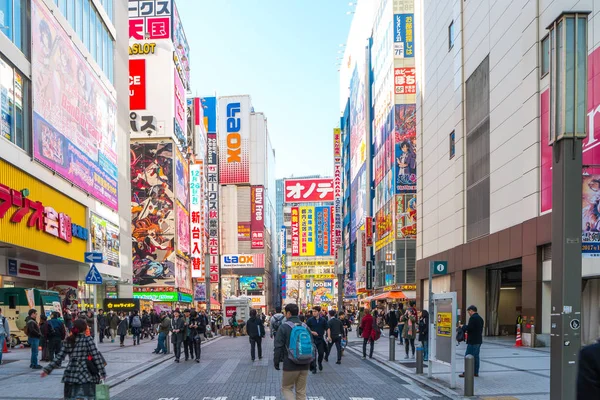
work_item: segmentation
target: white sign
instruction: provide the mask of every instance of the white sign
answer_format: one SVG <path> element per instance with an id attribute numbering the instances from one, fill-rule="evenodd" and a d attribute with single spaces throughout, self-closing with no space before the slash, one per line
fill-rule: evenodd
<path id="1" fill-rule="evenodd" d="M 190 239 L 191 264 L 192 268 L 191 273 L 191 278 L 203 278 L 205 268 L 204 255 L 204 235 L 205 229 L 204 194 L 204 169 L 203 162 L 200 161 L 195 164 L 190 164 L 190 214 L 190 230 L 191 234 Z"/>
<path id="2" fill-rule="evenodd" d="M 249 296 L 252 302 L 252 306 L 264 306 L 266 305 L 265 296 Z"/>
<path id="3" fill-rule="evenodd" d="M 233 255 L 222 255 L 222 268 L 226 269 L 233 268 L 264 268 L 264 254 L 237 254 Z"/>

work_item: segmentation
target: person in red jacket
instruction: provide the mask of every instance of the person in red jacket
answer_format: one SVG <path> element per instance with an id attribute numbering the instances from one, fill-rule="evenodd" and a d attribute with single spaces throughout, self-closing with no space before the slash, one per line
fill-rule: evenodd
<path id="1" fill-rule="evenodd" d="M 370 345 L 370 349 L 369 358 L 373 358 L 374 342 L 372 336 L 372 332 L 373 328 L 374 320 L 373 316 L 366 311 L 361 321 L 360 328 L 362 332 L 361 336 L 363 339 L 363 354 L 362 359 L 366 359 L 366 348 L 368 342 Z M 374 309 L 372 312 L 374 314 L 378 312 Z"/>

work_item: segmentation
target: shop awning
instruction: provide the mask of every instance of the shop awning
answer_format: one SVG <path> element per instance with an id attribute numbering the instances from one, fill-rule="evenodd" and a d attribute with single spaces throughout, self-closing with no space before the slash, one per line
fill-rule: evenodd
<path id="1" fill-rule="evenodd" d="M 406 295 L 401 291 L 392 291 L 388 292 L 385 292 L 375 296 L 373 296 L 372 300 L 376 300 L 395 299 L 407 299 Z"/>

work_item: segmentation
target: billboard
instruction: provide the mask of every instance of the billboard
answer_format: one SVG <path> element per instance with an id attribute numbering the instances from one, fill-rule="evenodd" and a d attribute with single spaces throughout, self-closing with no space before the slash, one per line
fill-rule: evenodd
<path id="1" fill-rule="evenodd" d="M 90 215 L 90 220 L 91 250 L 95 252 L 99 252 L 103 254 L 104 264 L 114 267 L 120 267 L 119 255 L 120 245 L 120 230 L 118 226 L 111 223 L 100 217 L 92 213 Z"/>
<path id="2" fill-rule="evenodd" d="M 349 111 L 350 123 L 350 180 L 353 181 L 365 163 L 366 157 L 366 127 L 365 84 L 365 65 L 364 56 L 361 55 L 354 69 L 350 84 L 350 107 Z"/>
<path id="3" fill-rule="evenodd" d="M 394 68 L 394 89 L 396 95 L 412 95 L 416 94 L 416 76 L 414 67 L 402 67 L 398 68 Z"/>
<path id="4" fill-rule="evenodd" d="M 189 218 L 189 214 L 185 208 L 183 208 L 179 202 L 176 202 L 177 229 L 177 250 L 178 254 L 183 255 L 189 258 L 190 250 L 190 233 Z"/>
<path id="5" fill-rule="evenodd" d="M 207 175 L 208 233 L 208 247 L 209 261 L 210 283 L 219 283 L 220 279 L 219 236 L 219 169 L 218 150 L 216 134 L 210 132 L 207 136 Z"/>
<path id="6" fill-rule="evenodd" d="M 204 236 L 205 230 L 204 187 L 204 167 L 202 162 L 190 164 L 190 204 L 189 208 L 190 214 L 190 250 L 191 272 L 192 278 L 203 278 L 205 267 L 204 246 Z"/>
<path id="7" fill-rule="evenodd" d="M 131 189 L 132 247 L 133 281 L 134 285 L 151 286 L 173 285 L 175 269 L 175 222 L 173 180 L 173 142 L 160 143 L 156 142 L 150 143 L 131 143 Z"/>
<path id="8" fill-rule="evenodd" d="M 179 139 L 185 143 L 187 143 L 187 111 L 186 92 L 181 78 L 177 70 L 175 68 L 174 72 L 174 122 L 175 120 L 174 128 L 174 132 Z"/>
<path id="9" fill-rule="evenodd" d="M 207 133 L 216 133 L 217 121 L 217 110 L 216 112 L 217 102 L 216 97 L 206 97 L 202 99 L 202 103 L 204 111 L 204 123 Z"/>
<path id="10" fill-rule="evenodd" d="M 333 255 L 337 256 L 338 248 L 341 248 L 342 244 L 342 201 L 343 197 L 342 184 L 342 174 L 341 149 L 342 145 L 341 140 L 341 131 L 339 128 L 335 128 L 333 134 L 334 142 L 333 146 L 334 154 L 334 176 L 333 180 L 334 196 L 334 217 L 332 247 L 333 245 Z"/>
<path id="11" fill-rule="evenodd" d="M 354 180 L 351 184 L 350 190 L 351 202 L 351 222 L 350 229 L 352 238 L 356 238 L 356 232 L 363 225 L 366 209 L 366 168 L 364 164 Z"/>
<path id="12" fill-rule="evenodd" d="M 179 289 L 189 289 L 191 286 L 191 282 L 188 262 L 184 259 L 180 257 L 176 257 L 175 282 L 175 286 Z"/>
<path id="13" fill-rule="evenodd" d="M 129 59 L 129 97 L 130 103 L 129 110 L 142 110 L 146 109 L 146 59 Z"/>
<path id="14" fill-rule="evenodd" d="M 329 206 L 319 206 L 315 208 L 315 256 L 328 256 L 332 254 L 331 241 L 331 212 L 332 208 Z"/>
<path id="15" fill-rule="evenodd" d="M 196 283 L 194 293 L 194 300 L 197 301 L 206 301 L 206 287 L 205 283 Z"/>
<path id="16" fill-rule="evenodd" d="M 261 253 L 256 254 L 245 254 L 223 255 L 222 258 L 222 268 L 227 269 L 252 268 L 265 268 L 265 254 Z"/>
<path id="17" fill-rule="evenodd" d="M 218 118 L 220 155 L 219 160 L 220 184 L 250 184 L 249 156 L 250 150 L 250 100 L 249 96 L 220 97 L 218 107 L 219 111 Z"/>
<path id="18" fill-rule="evenodd" d="M 315 244 L 316 240 L 315 235 L 315 206 L 303 206 L 299 208 L 299 237 L 300 241 L 299 256 L 315 256 Z"/>
<path id="19" fill-rule="evenodd" d="M 95 72 L 72 42 L 69 36 L 59 25 L 43 3 L 38 0 L 33 0 L 31 6 L 32 51 L 33 137 L 33 157 L 39 162 L 63 177 L 112 209 L 117 210 L 117 136 L 116 127 L 116 101 L 100 80 Z"/>
<path id="20" fill-rule="evenodd" d="M 600 257 L 600 175 L 583 176 L 582 205 L 582 256 L 586 258 L 593 258 Z"/>
<path id="21" fill-rule="evenodd" d="M 288 179 L 284 180 L 285 203 L 328 202 L 334 202 L 334 193 L 333 178 L 310 178 L 308 179 Z"/>
<path id="22" fill-rule="evenodd" d="M 175 168 L 175 179 L 176 197 L 181 203 L 186 210 L 188 206 L 189 186 L 188 180 L 189 172 L 189 168 L 187 160 L 184 159 L 182 155 L 178 149 L 176 149 Z"/>
<path id="23" fill-rule="evenodd" d="M 251 249 L 264 249 L 264 226 L 265 228 L 264 219 L 264 186 L 252 186 L 251 189 Z"/>
<path id="24" fill-rule="evenodd" d="M 416 166 L 416 104 L 408 104 L 404 105 L 395 105 L 395 156 L 396 194 L 409 193 L 416 193 L 416 179 L 417 175 Z"/>
<path id="25" fill-rule="evenodd" d="M 249 222 L 238 222 L 237 227 L 238 236 L 238 241 L 250 241 L 251 233 L 251 223 Z"/>
<path id="26" fill-rule="evenodd" d="M 171 0 L 128 0 L 129 31 L 129 39 L 141 40 L 170 39 L 172 28 L 172 10 L 173 4 Z"/>
<path id="27" fill-rule="evenodd" d="M 414 58 L 414 14 L 410 13 L 411 14 L 394 14 L 394 58 Z"/>
<path id="28" fill-rule="evenodd" d="M 258 290 L 262 290 L 264 287 L 263 276 L 239 276 L 239 282 L 240 290 L 244 291 L 245 290 L 253 291 Z"/>
<path id="29" fill-rule="evenodd" d="M 300 226 L 299 207 L 291 207 L 291 232 L 292 256 L 300 256 L 300 233 L 299 229 Z"/>
<path id="30" fill-rule="evenodd" d="M 396 195 L 396 211 L 395 215 L 396 221 L 396 235 L 397 239 L 416 238 L 417 233 L 416 226 L 417 216 L 416 212 L 417 202 L 416 195 L 412 194 L 408 195 Z"/>
<path id="31" fill-rule="evenodd" d="M 190 70 L 189 66 L 190 50 L 180 17 L 175 3 L 173 4 L 172 35 L 173 44 L 177 58 L 176 65 L 183 79 L 184 87 L 188 88 L 190 80 Z"/>

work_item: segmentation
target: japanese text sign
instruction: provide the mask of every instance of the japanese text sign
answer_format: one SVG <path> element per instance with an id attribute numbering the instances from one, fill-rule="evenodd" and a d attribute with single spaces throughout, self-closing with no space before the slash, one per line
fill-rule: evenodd
<path id="1" fill-rule="evenodd" d="M 404 67 L 402 68 L 394 68 L 394 86 L 396 95 L 411 94 L 416 94 L 416 86 L 415 67 Z"/>
<path id="2" fill-rule="evenodd" d="M 264 249 L 264 186 L 252 186 L 251 189 L 251 249 Z"/>
<path id="3" fill-rule="evenodd" d="M 292 256 L 299 256 L 300 254 L 299 225 L 300 222 L 299 217 L 299 207 L 292 207 L 291 212 L 291 232 L 292 252 Z"/>
<path id="4" fill-rule="evenodd" d="M 172 0 L 128 0 L 129 29 L 129 38 L 136 40 L 168 39 L 171 37 L 172 23 L 171 19 L 172 15 Z"/>
<path id="5" fill-rule="evenodd" d="M 190 189 L 190 230 L 191 234 L 190 236 L 191 244 L 190 248 L 191 266 L 191 278 L 203 278 L 205 266 L 204 251 L 204 235 L 205 229 L 204 218 L 205 214 L 203 196 L 204 183 L 203 170 L 203 164 L 201 161 L 190 165 L 190 177 L 189 181 Z"/>
<path id="6" fill-rule="evenodd" d="M 334 202 L 334 195 L 333 178 L 318 178 L 316 179 L 288 179 L 284 181 L 285 201 L 287 203 L 326 202 Z"/>
<path id="7" fill-rule="evenodd" d="M 215 133 L 208 133 L 207 138 L 208 155 L 207 176 L 208 212 L 208 249 L 209 261 L 210 283 L 219 283 L 220 278 L 219 239 L 219 185 L 218 162 L 217 139 Z"/>

